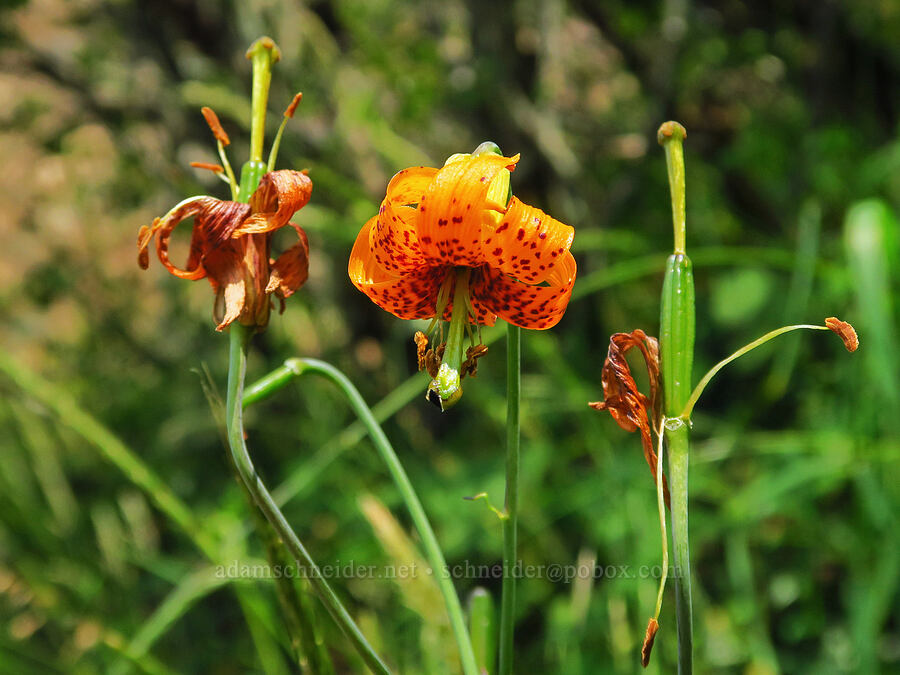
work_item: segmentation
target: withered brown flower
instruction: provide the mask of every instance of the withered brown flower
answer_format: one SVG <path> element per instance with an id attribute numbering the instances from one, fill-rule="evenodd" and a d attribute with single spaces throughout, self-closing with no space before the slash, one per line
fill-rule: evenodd
<path id="1" fill-rule="evenodd" d="M 157 256 L 169 272 L 182 279 L 193 280 L 208 278 L 215 293 L 214 316 L 219 332 L 236 320 L 242 324 L 262 328 L 267 325 L 270 311 L 270 295 L 274 293 L 282 303 L 306 281 L 308 273 L 308 243 L 304 231 L 289 219 L 311 199 L 312 182 L 304 171 L 280 170 L 265 174 L 247 204 L 204 196 L 194 197 L 183 201 L 161 218 L 156 218 L 150 226 L 142 226 L 138 236 L 138 262 L 144 270 L 149 266 L 149 245 L 155 235 Z M 170 262 L 168 253 L 170 236 L 177 225 L 190 217 L 194 218 L 192 237 L 186 266 L 181 269 Z M 271 238 L 274 231 L 290 223 L 300 240 L 275 259 L 270 258 Z"/>
<path id="2" fill-rule="evenodd" d="M 659 434 L 659 347 L 657 339 L 646 335 L 643 330 L 638 329 L 630 333 L 616 333 L 611 336 L 607 357 L 602 368 L 601 379 L 604 395 L 604 401 L 588 403 L 593 409 L 607 410 L 619 425 L 627 432 L 640 431 L 645 458 L 649 465 L 655 484 L 657 479 L 657 455 L 652 438 L 654 428 Z M 650 396 L 639 391 L 625 356 L 633 348 L 638 348 L 647 366 L 650 385 Z M 663 485 L 666 503 L 669 504 L 669 494 L 664 476 Z"/>

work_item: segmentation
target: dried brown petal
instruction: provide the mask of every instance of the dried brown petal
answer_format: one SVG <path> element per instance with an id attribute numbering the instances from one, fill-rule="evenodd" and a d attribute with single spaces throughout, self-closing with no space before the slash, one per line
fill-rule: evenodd
<path id="1" fill-rule="evenodd" d="M 295 212 L 307 204 L 310 199 L 313 185 L 311 180 L 304 171 L 280 170 L 265 174 L 250 199 L 252 215 L 243 222 L 240 227 L 232 232 L 231 236 L 236 238 L 249 234 L 258 234 L 268 232 L 286 225 Z"/>
<path id="2" fill-rule="evenodd" d="M 428 337 L 421 331 L 417 331 L 414 335 L 414 341 L 416 346 L 417 354 L 418 370 L 421 371 L 425 369 L 426 359 L 426 353 L 428 346 Z"/>
<path id="3" fill-rule="evenodd" d="M 830 317 L 825 320 L 826 326 L 841 338 L 846 348 L 849 352 L 853 352 L 857 350 L 859 346 L 859 340 L 856 332 L 852 325 L 835 317 Z"/>
<path id="4" fill-rule="evenodd" d="M 265 290 L 267 294 L 275 292 L 277 296 L 283 300 L 289 297 L 304 284 L 308 277 L 309 257 L 308 240 L 303 229 L 291 223 L 298 235 L 300 241 L 282 253 L 272 266 L 271 275 Z"/>
<path id="5" fill-rule="evenodd" d="M 221 165 L 212 163 L 198 162 L 191 162 L 190 166 L 194 168 L 202 169 L 211 171 L 215 173 L 223 173 L 224 169 Z"/>
<path id="6" fill-rule="evenodd" d="M 200 110 L 205 119 L 216 140 L 221 142 L 225 146 L 230 145 L 230 140 L 223 128 L 216 114 L 211 108 L 205 106 Z"/>
<path id="7" fill-rule="evenodd" d="M 149 268 L 149 251 L 147 247 L 152 236 L 152 229 L 145 225 L 140 227 L 138 238 L 138 246 L 139 250 L 138 257 L 138 263 L 141 268 L 145 270 Z"/>
<path id="8" fill-rule="evenodd" d="M 611 336 L 608 354 L 601 373 L 604 401 L 589 403 L 592 408 L 599 410 L 607 410 L 623 429 L 630 432 L 640 431 L 645 458 L 649 465 L 655 484 L 657 473 L 657 456 L 652 437 L 651 418 L 655 424 L 658 419 L 659 397 L 659 352 L 658 341 L 638 329 L 630 333 L 617 333 Z M 627 352 L 634 348 L 640 349 L 647 367 L 650 384 L 650 397 L 646 396 L 639 391 L 631 373 L 626 357 Z M 669 504 L 669 494 L 664 476 L 663 485 L 666 503 Z"/>
<path id="9" fill-rule="evenodd" d="M 284 117 L 288 118 L 292 118 L 294 116 L 296 109 L 301 101 L 303 96 L 302 92 L 298 92 L 294 97 L 292 101 L 287 108 L 284 113 Z"/>
<path id="10" fill-rule="evenodd" d="M 648 623 L 644 640 L 642 645 L 641 654 L 641 663 L 644 668 L 648 666 L 655 637 L 659 628 L 659 624 L 655 618 L 651 618 Z"/>

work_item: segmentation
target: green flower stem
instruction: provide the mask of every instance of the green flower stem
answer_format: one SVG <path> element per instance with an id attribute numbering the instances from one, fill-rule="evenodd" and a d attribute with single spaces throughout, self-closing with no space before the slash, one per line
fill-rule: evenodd
<path id="1" fill-rule="evenodd" d="M 461 606 L 451 578 L 446 572 L 447 566 L 436 537 L 420 501 L 394 449 L 371 410 L 359 392 L 346 376 L 333 366 L 318 359 L 290 359 L 253 385 L 244 396 L 244 407 L 273 393 L 282 387 L 291 379 L 307 373 L 322 375 L 337 385 L 364 426 L 387 467 L 406 505 L 413 523 L 419 534 L 426 557 L 433 570 L 443 598 L 457 643 L 464 673 L 468 675 L 478 675 L 479 672 Z"/>
<path id="2" fill-rule="evenodd" d="M 689 420 L 694 407 L 708 384 L 719 371 L 731 362 L 752 350 L 764 344 L 770 340 L 782 334 L 802 329 L 819 330 L 830 330 L 827 326 L 803 324 L 782 327 L 769 332 L 738 350 L 712 367 L 703 377 L 694 389 L 680 414 L 684 420 Z"/>
<path id="3" fill-rule="evenodd" d="M 241 405 L 246 367 L 246 352 L 251 333 L 248 327 L 235 323 L 229 327 L 230 346 L 228 383 L 226 401 L 226 425 L 229 444 L 235 465 L 244 484 L 259 508 L 274 528 L 298 564 L 305 569 L 313 589 L 317 592 L 326 609 L 351 642 L 363 660 L 372 672 L 384 675 L 391 673 L 372 648 L 314 562 L 257 474 L 245 444 Z"/>
<path id="4" fill-rule="evenodd" d="M 687 401 L 691 385 L 695 327 L 695 301 L 692 265 L 686 253 L 685 178 L 683 142 L 687 132 L 677 122 L 666 122 L 659 128 L 658 139 L 665 150 L 672 202 L 674 241 L 674 251 L 667 261 L 661 303 L 660 347 L 661 371 L 663 381 L 665 418 L 677 418 Z M 669 486 L 671 498 L 672 530 L 675 571 L 674 575 L 678 642 L 678 671 L 680 675 L 691 675 L 693 651 L 690 561 L 688 531 L 688 494 L 689 426 L 684 420 L 666 420 L 665 431 L 669 453 Z"/>
<path id="5" fill-rule="evenodd" d="M 503 521 L 503 576 L 501 592 L 501 604 L 498 675 L 511 675 L 513 667 L 515 607 L 516 603 L 516 587 L 515 572 L 517 557 L 518 481 L 519 471 L 520 430 L 519 417 L 521 377 L 521 329 L 509 323 L 507 335 L 507 431 L 505 517 Z"/>
<path id="6" fill-rule="evenodd" d="M 691 575 L 688 529 L 688 476 L 689 454 L 689 426 L 684 422 L 676 429 L 666 429 L 669 457 L 668 482 L 671 500 L 673 550 L 675 565 L 673 574 L 675 587 L 678 648 L 678 671 L 680 675 L 686 675 L 692 673 L 692 608 Z"/>

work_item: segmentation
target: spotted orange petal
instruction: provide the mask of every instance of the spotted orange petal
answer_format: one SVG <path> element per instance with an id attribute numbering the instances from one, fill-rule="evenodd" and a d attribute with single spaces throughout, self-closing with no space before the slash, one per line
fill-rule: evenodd
<path id="1" fill-rule="evenodd" d="M 509 158 L 491 154 L 487 154 L 451 162 L 438 171 L 419 203 L 417 227 L 418 238 L 423 251 L 432 262 L 448 265 L 476 267 L 484 263 L 482 240 L 482 228 L 487 192 L 494 177 L 504 168 L 513 169 L 520 156 Z"/>
<path id="2" fill-rule="evenodd" d="M 284 299 L 290 296 L 305 283 L 308 277 L 308 254 L 309 250 L 307 237 L 303 229 L 291 223 L 298 235 L 300 241 L 281 254 L 272 266 L 270 278 L 265 290 L 267 294 L 275 292 L 278 297 Z"/>
<path id="3" fill-rule="evenodd" d="M 570 252 L 566 250 L 545 281 L 547 285 L 536 286 L 525 284 L 489 266 L 484 266 L 473 272 L 470 287 L 471 295 L 491 311 L 510 323 L 529 329 L 546 329 L 556 325 L 563 316 L 570 298 L 576 275 L 576 263 Z"/>
<path id="4" fill-rule="evenodd" d="M 375 224 L 371 230 L 370 244 L 377 262 L 386 270 L 396 273 L 408 272 L 419 268 L 427 263 L 418 240 L 415 224 L 418 213 L 415 207 L 392 204 L 388 198 L 382 202 Z"/>
<path id="5" fill-rule="evenodd" d="M 416 270 L 400 274 L 390 273 L 378 264 L 370 243 L 370 233 L 377 220 L 377 216 L 369 220 L 360 232 L 352 250 L 348 267 L 348 273 L 353 284 L 380 307 L 402 319 L 421 319 L 434 317 L 438 291 L 447 273 L 447 269 L 439 267 L 422 267 Z"/>
<path id="6" fill-rule="evenodd" d="M 250 199 L 251 215 L 229 235 L 236 238 L 248 234 L 255 234 L 267 232 L 277 229 L 287 224 L 294 213 L 308 203 L 312 190 L 312 181 L 304 172 L 289 170 L 279 170 L 265 174 Z"/>
<path id="7" fill-rule="evenodd" d="M 413 167 L 402 170 L 393 176 L 386 190 L 386 199 L 394 204 L 403 205 L 418 205 L 438 171 L 437 169 L 430 167 Z"/>
<path id="8" fill-rule="evenodd" d="M 486 220 L 483 232 L 484 240 L 484 258 L 489 265 L 524 282 L 531 284 L 541 283 L 548 279 L 558 263 L 565 258 L 574 238 L 574 228 L 557 221 L 537 208 L 528 205 L 513 197 L 510 201 L 506 213 L 493 230 L 488 229 L 493 225 L 490 219 Z"/>

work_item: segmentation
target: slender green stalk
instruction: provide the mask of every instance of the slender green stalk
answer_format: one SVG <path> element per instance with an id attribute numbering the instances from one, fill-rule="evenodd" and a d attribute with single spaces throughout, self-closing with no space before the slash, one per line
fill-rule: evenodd
<path id="1" fill-rule="evenodd" d="M 500 637 L 498 675 L 511 675 L 513 667 L 514 627 L 516 599 L 516 582 L 515 575 L 517 559 L 518 480 L 519 470 L 520 430 L 519 418 L 521 375 L 521 329 L 509 323 L 507 337 L 507 431 L 505 517 L 503 521 L 503 576 L 501 594 Z"/>
<path id="2" fill-rule="evenodd" d="M 226 400 L 226 424 L 229 444 L 234 462 L 243 482 L 259 508 L 272 525 L 296 561 L 306 572 L 313 588 L 318 594 L 326 609 L 351 642 L 363 660 L 373 673 L 388 674 L 389 670 L 368 642 L 320 571 L 280 510 L 255 470 L 244 440 L 241 403 L 246 366 L 246 351 L 251 333 L 247 327 L 234 322 L 229 328 L 230 347 L 228 384 Z"/>
<path id="3" fill-rule="evenodd" d="M 738 350 L 712 367 L 703 377 L 694 389 L 679 416 L 685 420 L 689 420 L 694 407 L 706 387 L 714 376 L 729 363 L 774 338 L 785 333 L 801 329 L 820 330 L 832 330 L 827 326 L 804 324 L 800 324 L 781 327 L 769 332 Z"/>
<path id="4" fill-rule="evenodd" d="M 394 449 L 371 410 L 357 389 L 343 373 L 333 366 L 319 359 L 288 359 L 285 364 L 258 381 L 244 398 L 244 405 L 264 397 L 281 387 L 290 379 L 306 373 L 314 373 L 324 376 L 338 386 L 365 427 L 376 448 L 386 465 L 402 497 L 421 539 L 426 558 L 432 567 L 444 601 L 460 654 L 463 670 L 466 675 L 475 675 L 479 673 L 462 609 L 439 544 L 422 505 Z"/>
<path id="5" fill-rule="evenodd" d="M 657 138 L 665 150 L 672 202 L 674 241 L 674 251 L 667 261 L 661 304 L 660 355 L 664 395 L 665 417 L 677 418 L 687 401 L 691 387 L 695 326 L 695 302 L 692 264 L 686 253 L 685 180 L 683 141 L 687 133 L 677 122 L 667 122 L 660 127 Z M 688 532 L 688 492 L 689 426 L 684 420 L 667 420 L 664 427 L 669 449 L 669 486 L 671 498 L 672 531 L 675 572 L 674 576 L 678 641 L 678 671 L 680 675 L 691 675 L 693 651 L 690 562 Z"/>
<path id="6" fill-rule="evenodd" d="M 692 618 L 691 572 L 688 531 L 688 476 L 689 454 L 689 429 L 687 423 L 681 423 L 676 430 L 666 429 L 666 436 L 668 444 L 669 460 L 668 484 L 670 489 L 671 503 L 673 551 L 675 566 L 673 575 L 675 584 L 678 648 L 678 672 L 682 675 L 686 675 L 692 672 L 692 645 L 693 641 Z"/>

